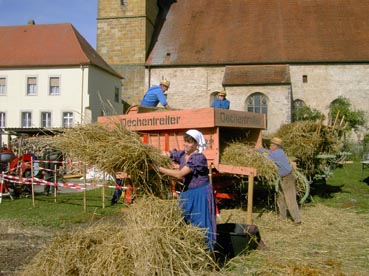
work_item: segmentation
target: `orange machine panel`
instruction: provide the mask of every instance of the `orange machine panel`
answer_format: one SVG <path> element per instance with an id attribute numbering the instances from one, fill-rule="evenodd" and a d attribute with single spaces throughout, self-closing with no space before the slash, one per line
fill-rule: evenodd
<path id="1" fill-rule="evenodd" d="M 183 136 L 187 129 L 197 129 L 202 132 L 207 142 L 207 147 L 204 153 L 210 163 L 219 171 L 229 172 L 248 175 L 251 170 L 255 176 L 256 172 L 254 168 L 231 168 L 227 166 L 219 166 L 221 161 L 221 153 L 228 142 L 239 140 L 254 142 L 261 141 L 261 130 L 265 128 L 265 120 L 264 115 L 260 114 L 240 111 L 208 108 L 185 110 L 163 110 L 152 108 L 146 108 L 137 106 L 133 106 L 129 110 L 127 114 L 121 115 L 98 117 L 98 123 L 102 124 L 119 123 L 131 130 L 140 133 L 143 142 L 150 144 L 161 150 L 167 151 L 174 148 L 179 149 L 183 149 Z"/>
<path id="2" fill-rule="evenodd" d="M 265 129 L 265 122 L 264 115 L 256 113 L 210 108 L 202 108 L 202 109 L 159 111 L 154 112 L 136 113 L 136 109 L 130 109 L 133 112 L 121 115 L 98 117 L 98 123 L 105 123 L 110 121 L 119 122 L 130 130 L 137 131 L 149 131 L 158 130 L 181 129 L 200 128 L 223 127 L 252 128 Z"/>

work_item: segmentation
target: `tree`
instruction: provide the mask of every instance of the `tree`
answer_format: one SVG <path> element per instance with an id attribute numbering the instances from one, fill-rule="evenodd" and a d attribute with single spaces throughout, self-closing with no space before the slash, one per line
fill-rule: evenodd
<path id="1" fill-rule="evenodd" d="M 317 110 L 304 105 L 302 106 L 297 107 L 299 108 L 294 108 L 292 114 L 292 120 L 293 122 L 298 121 L 315 121 L 321 118 L 322 114 Z"/>
<path id="2" fill-rule="evenodd" d="M 337 119 L 341 121 L 343 118 L 346 125 L 347 124 L 346 128 L 344 129 L 349 130 L 353 129 L 356 130 L 360 127 L 366 125 L 365 112 L 361 110 L 352 110 L 351 104 L 348 98 L 340 97 L 339 98 L 332 102 L 330 106 L 330 117 L 332 118 L 332 122 L 333 122 Z"/>

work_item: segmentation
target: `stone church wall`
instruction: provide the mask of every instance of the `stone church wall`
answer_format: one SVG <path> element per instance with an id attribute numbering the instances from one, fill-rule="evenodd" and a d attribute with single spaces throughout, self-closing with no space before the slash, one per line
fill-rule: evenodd
<path id="1" fill-rule="evenodd" d="M 367 111 L 369 111 L 368 105 L 369 99 L 369 65 L 365 64 L 350 64 L 348 65 L 290 65 L 290 72 L 293 98 L 303 100 L 305 104 L 318 110 L 327 115 L 329 110 L 329 105 L 336 99 L 341 96 L 349 99 L 352 105 L 353 109 Z M 303 82 L 303 78 L 304 74 L 307 78 L 307 82 Z"/>
<path id="2" fill-rule="evenodd" d="M 165 78 L 170 80 L 171 84 L 167 97 L 169 105 L 174 108 L 181 109 L 188 109 L 209 107 L 214 97 L 214 91 L 222 89 L 222 84 L 225 67 L 193 67 L 189 68 L 154 68 L 146 72 L 147 80 L 151 80 L 149 85 L 158 84 L 160 80 Z M 291 103 L 290 85 L 281 85 L 279 86 L 248 86 L 226 87 L 227 97 L 231 103 L 231 109 L 243 111 L 247 111 L 247 104 L 246 99 L 252 94 L 258 92 L 262 93 L 267 96 L 268 104 L 268 114 L 267 121 L 268 127 L 267 131 L 270 132 L 276 131 L 282 124 L 290 123 L 291 119 L 290 109 Z M 150 82 L 146 81 L 146 89 Z"/>
<path id="3" fill-rule="evenodd" d="M 227 97 L 231 102 L 231 109 L 247 111 L 247 98 L 254 93 L 258 92 L 264 94 L 267 98 L 268 107 L 267 126 L 266 132 L 271 133 L 277 130 L 280 126 L 291 122 L 292 102 L 297 99 L 304 101 L 307 106 L 314 108 L 327 116 L 330 103 L 341 96 L 349 99 L 354 110 L 362 110 L 368 112 L 369 92 L 369 82 L 366 78 L 369 74 L 369 65 L 306 65 L 300 66 L 290 65 L 291 85 L 269 85 L 247 86 L 232 86 L 226 87 Z M 214 97 L 214 91 L 222 89 L 222 84 L 225 67 L 196 67 L 174 68 L 151 68 L 150 71 L 146 70 L 146 77 L 145 90 L 151 85 L 159 83 L 161 79 L 165 78 L 171 81 L 171 85 L 168 95 L 168 102 L 174 108 L 185 109 L 209 107 Z M 307 82 L 303 82 L 303 76 L 307 76 Z"/>

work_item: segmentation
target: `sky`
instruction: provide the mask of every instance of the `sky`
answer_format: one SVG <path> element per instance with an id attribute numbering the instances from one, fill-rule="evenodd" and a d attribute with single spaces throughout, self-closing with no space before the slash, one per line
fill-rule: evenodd
<path id="1" fill-rule="evenodd" d="M 96 49 L 97 13 L 98 0 L 0 0 L 0 26 L 5 26 L 26 25 L 29 20 L 34 20 L 36 24 L 48 24 L 71 23 L 82 36 L 90 43 L 92 47 Z"/>

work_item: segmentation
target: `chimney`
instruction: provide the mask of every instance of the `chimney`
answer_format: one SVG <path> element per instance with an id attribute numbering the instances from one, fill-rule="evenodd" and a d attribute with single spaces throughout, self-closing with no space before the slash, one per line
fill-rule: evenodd
<path id="1" fill-rule="evenodd" d="M 35 25 L 35 23 L 36 25 L 35 20 L 31 19 L 32 20 L 28 20 L 28 25 Z"/>

